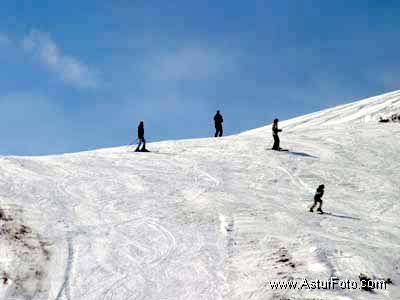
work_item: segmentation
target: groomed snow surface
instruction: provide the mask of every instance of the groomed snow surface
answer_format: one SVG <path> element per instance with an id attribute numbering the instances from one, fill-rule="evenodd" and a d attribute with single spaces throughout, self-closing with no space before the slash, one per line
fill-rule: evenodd
<path id="1" fill-rule="evenodd" d="M 377 123 L 378 116 L 389 116 L 400 111 L 400 91 L 380 96 L 282 122 L 281 145 L 292 152 L 279 152 L 267 150 L 272 144 L 271 127 L 267 126 L 230 137 L 152 143 L 148 145 L 152 153 L 134 153 L 134 148 L 124 147 L 78 153 L 43 157 L 0 157 L 0 299 L 102 300 L 121 299 L 207 300 L 218 299 L 256 300 L 279 299 L 328 299 L 339 300 L 362 299 L 400 299 L 400 206 L 399 187 L 400 123 Z M 273 290 L 268 283 L 272 280 L 326 280 L 333 276 L 357 281 L 361 272 L 374 279 L 390 278 L 393 282 L 384 290 L 367 291 L 342 289 L 322 290 Z M 323 182 L 326 186 L 323 209 L 332 215 L 320 215 L 308 212 L 316 187 Z"/>

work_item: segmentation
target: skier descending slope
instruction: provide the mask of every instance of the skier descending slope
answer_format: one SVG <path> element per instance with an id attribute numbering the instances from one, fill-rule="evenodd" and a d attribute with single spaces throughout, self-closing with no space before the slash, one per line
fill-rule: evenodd
<path id="1" fill-rule="evenodd" d="M 142 121 L 140 121 L 138 128 L 138 137 L 139 143 L 135 151 L 136 152 L 149 152 L 146 148 L 146 142 L 144 136 L 144 122 Z M 142 144 L 143 142 L 143 146 L 140 150 L 140 147 Z"/>
<path id="2" fill-rule="evenodd" d="M 314 204 L 311 206 L 310 211 L 311 212 L 313 212 L 313 209 L 319 204 L 317 211 L 322 214 L 324 213 L 322 210 L 322 199 L 324 192 L 324 185 L 322 184 L 317 188 L 316 193 L 314 197 Z"/>
<path id="3" fill-rule="evenodd" d="M 272 149 L 272 150 L 276 150 L 278 151 L 283 149 L 281 148 L 280 147 L 280 140 L 278 134 L 280 132 L 282 132 L 282 129 L 278 129 L 278 121 L 279 121 L 276 117 L 273 122 L 272 128 L 274 143 Z"/>
<path id="4" fill-rule="evenodd" d="M 217 110 L 217 112 L 214 117 L 214 119 L 215 127 L 216 131 L 214 136 L 217 137 L 222 137 L 223 133 L 223 126 L 222 128 L 223 119 L 222 115 L 221 115 L 219 110 Z"/>

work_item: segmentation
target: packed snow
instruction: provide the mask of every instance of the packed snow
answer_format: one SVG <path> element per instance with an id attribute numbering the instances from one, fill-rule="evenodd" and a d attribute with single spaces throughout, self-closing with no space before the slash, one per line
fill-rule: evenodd
<path id="1" fill-rule="evenodd" d="M 193 300 L 232 299 L 238 300 L 295 299 L 331 299 L 335 300 L 368 299 L 400 299 L 400 230 L 399 179 L 400 123 L 378 123 L 378 117 L 400 112 L 400 92 L 394 92 L 281 122 L 281 145 L 291 152 L 271 151 L 272 139 L 270 125 L 229 137 L 148 143 L 149 153 L 135 153 L 131 146 L 44 157 L 0 156 L 0 299 L 102 300 L 121 299 Z M 271 289 L 271 280 L 327 280 L 332 277 L 357 281 L 361 272 L 373 279 L 391 279 L 386 288 L 372 291 L 341 289 Z M 321 215 L 308 212 L 317 186 L 325 183 L 324 210 L 332 214 Z"/>

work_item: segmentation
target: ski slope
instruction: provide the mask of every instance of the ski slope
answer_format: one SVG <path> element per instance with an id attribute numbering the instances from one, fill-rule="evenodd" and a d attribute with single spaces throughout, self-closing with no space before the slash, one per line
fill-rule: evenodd
<path id="1" fill-rule="evenodd" d="M 153 153 L 134 153 L 134 148 L 124 147 L 45 157 L 0 157 L 0 277 L 0 299 L 102 300 L 121 299 L 194 300 L 233 299 L 237 300 L 296 299 L 331 299 L 335 300 L 368 299 L 400 299 L 400 232 L 399 179 L 400 123 L 379 124 L 376 118 L 400 111 L 400 92 L 394 92 L 281 122 L 281 145 L 292 152 L 268 151 L 272 144 L 271 127 L 267 126 L 229 137 L 160 142 L 147 145 Z M 272 280 L 328 279 L 333 276 L 343 279 L 357 280 L 360 273 L 376 278 L 389 278 L 394 282 L 385 289 L 372 293 L 360 290 L 273 290 L 268 283 Z M 323 209 L 332 215 L 312 214 L 308 212 L 316 187 L 322 183 L 326 184 Z"/>

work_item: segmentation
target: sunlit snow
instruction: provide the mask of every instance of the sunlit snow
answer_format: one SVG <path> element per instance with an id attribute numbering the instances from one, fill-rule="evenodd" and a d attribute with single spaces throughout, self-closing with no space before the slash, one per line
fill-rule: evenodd
<path id="1" fill-rule="evenodd" d="M 400 299 L 400 208 L 399 187 L 400 123 L 377 123 L 378 117 L 400 112 L 400 92 L 395 92 L 281 122 L 281 145 L 291 152 L 270 151 L 272 140 L 270 125 L 230 137 L 148 143 L 149 153 L 134 153 L 134 148 L 122 147 L 70 154 L 41 157 L 0 156 L 0 255 L 0 299 L 102 300 L 121 299 L 209 300 L 216 299 L 258 300 L 275 299 L 316 299 L 351 300 L 360 299 Z M 387 289 L 370 292 L 359 290 L 271 290 L 269 280 L 328 279 L 334 277 L 356 280 L 361 272 L 375 279 L 390 278 L 393 282 Z M 316 187 L 323 182 L 326 186 L 323 209 L 332 215 L 320 215 L 308 212 Z"/>

